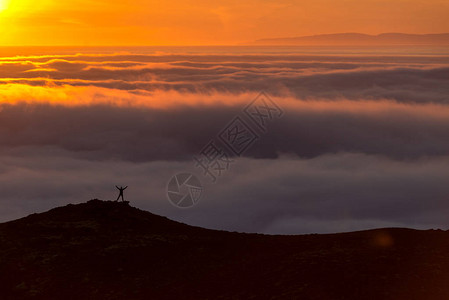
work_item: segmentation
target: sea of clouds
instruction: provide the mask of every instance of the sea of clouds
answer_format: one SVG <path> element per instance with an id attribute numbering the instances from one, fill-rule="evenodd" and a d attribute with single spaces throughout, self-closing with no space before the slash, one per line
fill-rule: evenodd
<path id="1" fill-rule="evenodd" d="M 92 198 L 116 199 L 115 185 L 129 185 L 124 196 L 135 206 L 188 224 L 218 229 L 252 232 L 288 234 L 347 231 L 378 227 L 449 228 L 449 56 L 442 53 L 405 52 L 359 53 L 288 50 L 275 52 L 270 49 L 204 51 L 200 48 L 190 52 L 129 50 L 125 52 L 101 51 L 73 53 L 0 57 L 0 221 L 6 221 L 69 203 L 84 202 Z M 234 157 L 230 167 L 214 184 L 195 165 L 193 157 L 257 96 L 263 90 L 285 113 L 240 157 Z M 178 209 L 167 201 L 166 185 L 171 176 L 184 171 L 196 174 L 204 186 L 203 197 L 197 205 L 189 209 Z"/>

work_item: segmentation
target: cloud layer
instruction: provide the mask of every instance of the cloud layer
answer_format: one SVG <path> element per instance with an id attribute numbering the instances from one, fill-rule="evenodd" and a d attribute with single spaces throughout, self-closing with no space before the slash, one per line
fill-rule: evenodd
<path id="1" fill-rule="evenodd" d="M 440 55 L 381 56 L 365 55 L 300 55 L 292 53 L 268 54 L 236 54 L 232 55 L 214 54 L 161 54 L 152 54 L 67 55 L 55 56 L 4 58 L 0 59 L 0 71 L 1 83 L 21 83 L 37 86 L 49 85 L 92 86 L 131 91 L 153 91 L 160 90 L 209 94 L 215 92 L 240 94 L 242 91 L 257 92 L 263 89 L 275 96 L 283 96 L 288 95 L 303 99 L 323 98 L 328 99 L 389 99 L 401 102 L 439 102 L 446 103 L 447 99 L 444 95 L 448 94 L 449 57 Z"/>
<path id="2" fill-rule="evenodd" d="M 3 187 L 0 220 L 8 220 L 68 202 L 79 202 L 94 198 L 114 198 L 114 184 L 129 184 L 129 197 L 138 206 L 191 224 L 220 229 L 272 233 L 332 232 L 383 226 L 448 227 L 449 193 L 448 183 L 449 141 L 449 56 L 429 54 L 401 55 L 395 53 L 383 55 L 361 54 L 309 54 L 290 52 L 239 53 L 232 54 L 212 53 L 175 53 L 75 54 L 11 57 L 0 57 L 0 182 Z M 213 185 L 192 160 L 210 140 L 219 141 L 217 134 L 236 116 L 242 116 L 259 136 L 255 144 L 232 164 L 231 168 Z M 204 197 L 197 206 L 189 210 L 180 210 L 171 206 L 165 198 L 165 185 L 173 174 L 184 171 L 196 173 L 205 186 Z M 257 96 L 264 89 L 284 111 L 284 115 L 270 123 L 267 132 L 262 131 L 243 114 L 243 108 Z"/>

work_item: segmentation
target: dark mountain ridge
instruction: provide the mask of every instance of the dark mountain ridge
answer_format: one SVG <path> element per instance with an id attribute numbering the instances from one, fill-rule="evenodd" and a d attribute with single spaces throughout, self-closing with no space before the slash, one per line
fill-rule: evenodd
<path id="1" fill-rule="evenodd" d="M 449 232 L 438 230 L 421 231 L 408 229 L 389 228 L 339 234 L 283 236 L 238 233 L 210 230 L 178 223 L 119 202 L 92 200 L 86 203 L 56 208 L 44 213 L 34 214 L 18 220 L 0 224 L 0 299 L 408 299 L 449 299 Z"/>
<path id="2" fill-rule="evenodd" d="M 338 33 L 334 34 L 325 34 L 306 36 L 283 38 L 260 39 L 254 42 L 254 44 L 261 45 L 337 45 L 346 46 L 356 45 L 379 46 L 410 45 L 449 45 L 449 33 L 431 34 L 416 34 L 394 33 L 384 33 L 376 35 L 372 35 L 359 33 Z"/>

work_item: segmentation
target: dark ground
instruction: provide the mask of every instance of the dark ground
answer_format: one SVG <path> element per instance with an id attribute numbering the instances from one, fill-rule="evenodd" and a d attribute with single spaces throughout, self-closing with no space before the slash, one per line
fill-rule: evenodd
<path id="1" fill-rule="evenodd" d="M 382 229 L 340 234 L 288 236 L 276 236 L 223 232 L 188 226 L 132 207 L 124 203 L 93 200 L 83 204 L 65 206 L 10 222 L 0 224 L 0 299 L 237 299 L 449 299 L 449 232 L 436 230 L 420 231 L 405 229 Z"/>

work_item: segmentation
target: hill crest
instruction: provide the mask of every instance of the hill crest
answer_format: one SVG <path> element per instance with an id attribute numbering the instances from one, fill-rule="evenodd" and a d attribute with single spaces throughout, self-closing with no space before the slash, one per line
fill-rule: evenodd
<path id="1" fill-rule="evenodd" d="M 92 200 L 85 203 L 68 205 L 13 221 L 0 224 L 0 276 L 2 299 L 247 299 L 414 299 L 449 299 L 449 232 L 438 230 L 423 231 L 397 228 L 389 228 L 339 234 L 283 236 L 237 233 L 204 229 L 176 222 L 133 207 L 125 203 L 109 201 Z"/>

